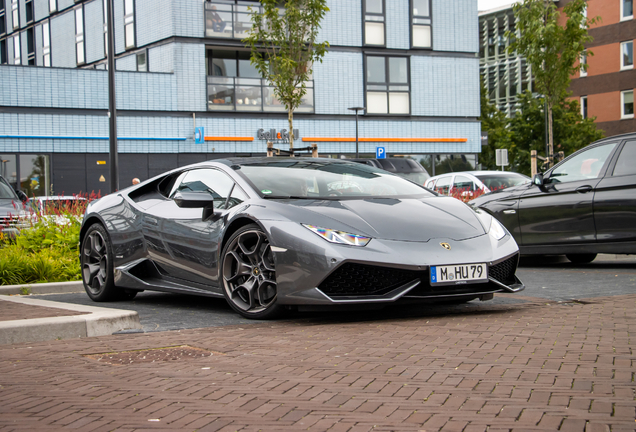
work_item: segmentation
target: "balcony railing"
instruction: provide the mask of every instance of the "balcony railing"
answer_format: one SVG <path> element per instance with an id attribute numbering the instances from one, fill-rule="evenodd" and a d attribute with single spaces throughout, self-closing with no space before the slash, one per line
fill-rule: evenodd
<path id="1" fill-rule="evenodd" d="M 251 7 L 254 12 L 263 12 L 258 2 L 240 1 L 231 1 L 216 0 L 205 2 L 205 37 L 242 39 L 248 36 L 249 30 L 252 28 L 251 13 L 248 8 Z"/>
<path id="2" fill-rule="evenodd" d="M 273 87 L 269 86 L 266 80 L 250 78 L 207 76 L 208 111 L 249 111 L 272 112 L 286 112 L 285 106 L 275 97 Z M 301 104 L 294 112 L 314 113 L 314 100 L 313 81 L 306 82 L 307 90 Z"/>

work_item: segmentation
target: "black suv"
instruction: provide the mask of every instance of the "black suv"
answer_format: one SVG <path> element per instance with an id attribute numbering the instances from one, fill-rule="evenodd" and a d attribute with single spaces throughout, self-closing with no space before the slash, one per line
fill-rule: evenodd
<path id="1" fill-rule="evenodd" d="M 414 160 L 409 158 L 392 158 L 378 159 L 358 158 L 356 159 L 346 159 L 352 161 L 369 165 L 380 168 L 410 180 L 421 185 L 423 185 L 430 176 L 426 169 L 421 164 Z"/>
<path id="2" fill-rule="evenodd" d="M 592 262 L 598 253 L 627 254 L 636 254 L 636 133 L 607 138 L 593 143 L 571 155 L 543 174 L 536 174 L 532 183 L 494 192 L 475 199 L 469 203 L 490 213 L 506 226 L 517 242 L 523 255 L 558 255 L 565 254 L 570 261 L 577 263 Z"/>

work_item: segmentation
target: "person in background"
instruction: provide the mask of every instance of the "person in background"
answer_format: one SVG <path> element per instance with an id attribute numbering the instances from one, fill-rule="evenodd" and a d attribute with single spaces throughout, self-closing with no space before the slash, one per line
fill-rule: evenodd
<path id="1" fill-rule="evenodd" d="M 138 178 L 133 178 L 132 180 L 132 184 L 135 185 L 140 183 L 140 179 Z"/>

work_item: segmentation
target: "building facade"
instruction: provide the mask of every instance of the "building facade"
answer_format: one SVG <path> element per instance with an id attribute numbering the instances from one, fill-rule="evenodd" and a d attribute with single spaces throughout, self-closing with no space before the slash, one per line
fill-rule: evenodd
<path id="1" fill-rule="evenodd" d="M 296 148 L 317 143 L 320 156 L 342 157 L 355 155 L 355 130 L 359 125 L 359 154 L 371 156 L 382 146 L 388 155 L 408 155 L 429 164 L 429 170 L 458 158 L 474 166 L 480 151 L 478 29 L 477 0 L 454 0 L 450 5 L 444 0 L 328 0 L 330 10 L 322 24 L 320 38 L 331 43 L 323 62 L 315 65 L 302 106 L 294 114 L 294 127 L 300 136 Z M 115 35 L 117 119 L 120 186 L 127 187 L 133 177 L 148 178 L 177 166 L 226 156 L 265 155 L 267 139 L 282 149 L 289 145 L 283 140 L 288 127 L 286 111 L 250 63 L 249 52 L 241 41 L 250 27 L 250 7 L 259 8 L 258 2 L 238 0 L 113 0 Z M 104 0 L 0 0 L 0 174 L 32 196 L 109 190 L 108 96 L 106 4 Z M 351 107 L 367 107 L 357 118 Z M 194 139 L 197 128 L 203 128 L 201 139 Z"/>
<path id="2" fill-rule="evenodd" d="M 636 36 L 636 21 L 634 21 L 633 0 L 588 0 L 588 17 L 600 17 L 600 21 L 591 27 L 589 33 L 594 39 L 586 46 L 594 55 L 583 57 L 582 61 L 587 61 L 588 71 L 579 73 L 571 82 L 572 97 L 579 100 L 583 117 L 595 117 L 597 126 L 609 136 L 636 131 L 636 121 L 634 117 L 634 90 L 636 86 L 636 70 L 634 70 L 634 40 Z"/>
<path id="3" fill-rule="evenodd" d="M 594 55 L 583 55 L 582 61 L 588 63 L 588 69 L 573 76 L 569 89 L 573 98 L 579 101 L 583 118 L 595 117 L 596 126 L 609 136 L 636 131 L 636 120 L 634 120 L 634 88 L 636 88 L 636 72 L 634 68 L 634 40 L 636 36 L 636 24 L 634 20 L 633 5 L 634 0 L 588 0 L 587 17 L 600 17 L 597 23 L 591 26 L 589 33 L 594 40 L 586 46 Z M 508 30 L 514 32 L 516 28 L 512 5 L 479 12 L 480 40 L 480 73 L 489 93 L 489 100 L 508 115 L 514 115 L 516 108 L 517 94 L 533 87 L 531 70 L 524 59 L 513 53 L 507 53 L 508 41 L 503 34 Z M 559 9 L 563 8 L 570 0 L 555 1 Z"/>

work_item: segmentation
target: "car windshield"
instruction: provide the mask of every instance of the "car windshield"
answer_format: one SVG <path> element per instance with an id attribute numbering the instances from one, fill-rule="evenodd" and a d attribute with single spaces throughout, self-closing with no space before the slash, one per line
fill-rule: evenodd
<path id="1" fill-rule="evenodd" d="M 430 192 L 398 176 L 377 168 L 361 164 L 325 161 L 304 160 L 292 161 L 282 161 L 247 164 L 241 166 L 240 171 L 255 187 L 266 198 L 298 198 L 319 199 L 385 197 L 427 196 L 432 196 Z"/>
<path id="2" fill-rule="evenodd" d="M 0 178 L 0 199 L 18 199 L 17 196 L 11 187 L 7 184 L 3 178 Z"/>
<path id="3" fill-rule="evenodd" d="M 414 172 L 410 173 L 395 173 L 398 175 L 421 185 L 424 185 L 426 181 L 430 176 L 423 172 Z"/>
<path id="4" fill-rule="evenodd" d="M 520 174 L 513 173 L 505 174 L 500 174 L 476 175 L 476 176 L 486 187 L 492 191 L 498 190 L 531 182 L 529 178 Z"/>

